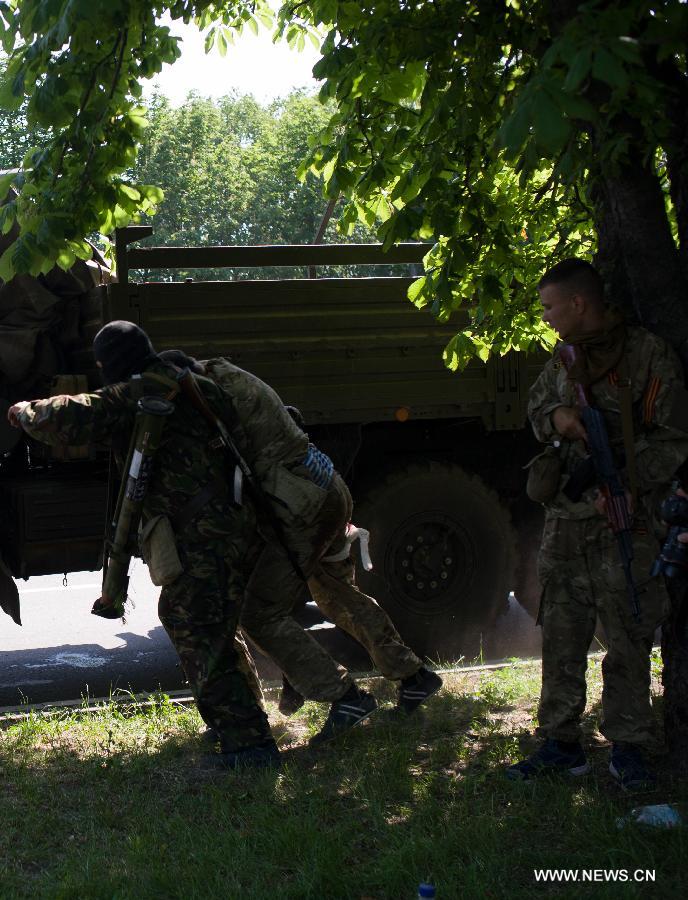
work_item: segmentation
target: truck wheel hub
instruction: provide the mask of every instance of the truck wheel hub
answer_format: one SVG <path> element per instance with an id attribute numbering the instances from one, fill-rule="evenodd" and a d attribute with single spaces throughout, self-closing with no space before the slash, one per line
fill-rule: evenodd
<path id="1" fill-rule="evenodd" d="M 470 577 L 473 561 L 470 537 L 458 522 L 444 515 L 427 511 L 406 520 L 389 541 L 385 569 L 400 600 L 404 600 L 409 607 L 421 608 L 427 612 L 432 608 L 439 610 L 456 599 L 456 594 L 459 583 Z"/>

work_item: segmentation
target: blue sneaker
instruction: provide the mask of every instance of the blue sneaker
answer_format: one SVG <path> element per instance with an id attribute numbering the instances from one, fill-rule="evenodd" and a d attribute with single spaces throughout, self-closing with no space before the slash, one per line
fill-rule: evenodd
<path id="1" fill-rule="evenodd" d="M 617 742 L 612 745 L 609 768 L 611 774 L 624 790 L 634 790 L 652 788 L 656 783 L 656 777 L 645 765 L 640 749 L 635 745 L 621 742 Z"/>
<path id="2" fill-rule="evenodd" d="M 539 749 L 525 759 L 508 767 L 505 773 L 509 779 L 524 781 L 546 774 L 562 774 L 575 777 L 582 776 L 588 773 L 591 769 L 581 745 L 577 742 L 570 743 L 548 738 Z"/>

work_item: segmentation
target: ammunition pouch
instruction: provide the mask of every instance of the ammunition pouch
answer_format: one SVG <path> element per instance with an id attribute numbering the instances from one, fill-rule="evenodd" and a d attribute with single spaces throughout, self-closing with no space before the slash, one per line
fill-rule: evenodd
<path id="1" fill-rule="evenodd" d="M 142 558 L 147 563 L 152 583 L 157 586 L 166 586 L 175 581 L 184 572 L 178 553 L 174 534 L 170 521 L 166 516 L 159 515 L 150 519 L 142 529 L 139 540 Z"/>
<path id="2" fill-rule="evenodd" d="M 554 499 L 558 492 L 562 473 L 562 463 L 558 448 L 550 445 L 541 453 L 535 457 L 527 464 L 528 474 L 526 488 L 526 492 L 529 498 L 535 502 L 545 504 Z"/>
<path id="3" fill-rule="evenodd" d="M 279 517 L 285 516 L 283 510 L 288 510 L 290 517 L 308 521 L 316 514 L 322 505 L 327 495 L 327 490 L 317 485 L 311 479 L 308 472 L 304 469 L 302 475 L 282 464 L 277 464 L 272 470 L 265 485 L 265 492 L 275 503 L 274 509 Z"/>

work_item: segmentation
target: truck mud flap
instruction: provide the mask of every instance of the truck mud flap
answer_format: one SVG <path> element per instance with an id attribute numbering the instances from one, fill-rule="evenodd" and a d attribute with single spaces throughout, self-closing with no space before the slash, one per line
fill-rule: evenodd
<path id="1" fill-rule="evenodd" d="M 0 609 L 14 620 L 16 624 L 21 625 L 20 608 L 20 603 L 18 591 L 16 585 L 0 559 Z"/>

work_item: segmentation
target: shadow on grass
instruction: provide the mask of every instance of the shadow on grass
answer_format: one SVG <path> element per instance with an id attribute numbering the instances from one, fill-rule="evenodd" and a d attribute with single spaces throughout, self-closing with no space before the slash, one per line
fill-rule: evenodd
<path id="1" fill-rule="evenodd" d="M 221 773 L 204 771 L 200 761 L 206 748 L 198 736 L 199 721 L 195 713 L 169 704 L 129 717 L 110 709 L 81 721 L 30 722 L 0 736 L 0 798 L 4 822 L 0 834 L 0 894 L 7 897 L 122 898 L 369 898 L 394 900 L 413 895 L 419 880 L 434 879 L 440 897 L 528 898 L 553 891 L 534 882 L 534 867 L 656 867 L 662 897 L 683 896 L 686 887 L 682 864 L 685 836 L 617 831 L 614 819 L 630 805 L 623 797 L 607 795 L 598 776 L 579 783 L 510 784 L 501 771 L 518 750 L 519 731 L 510 725 L 515 705 L 503 689 L 501 706 L 492 706 L 486 690 L 439 693 L 414 715 L 398 719 L 387 707 L 337 742 L 314 752 L 304 746 L 304 737 L 323 719 L 320 707 L 295 720 L 272 720 L 286 747 L 282 772 Z M 644 896 L 635 885 L 613 894 L 597 883 L 594 897 Z M 392 689 L 384 684 L 375 690 L 380 701 L 390 700 Z M 556 889 L 557 896 L 584 897 L 579 889 Z"/>

